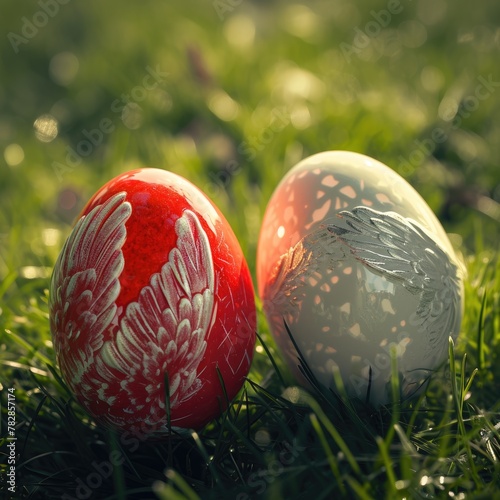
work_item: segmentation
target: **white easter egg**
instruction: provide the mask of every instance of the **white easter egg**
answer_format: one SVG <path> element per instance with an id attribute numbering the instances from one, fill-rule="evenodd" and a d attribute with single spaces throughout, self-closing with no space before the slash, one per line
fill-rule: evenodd
<path id="1" fill-rule="evenodd" d="M 417 394 L 436 370 L 447 360 L 449 337 L 456 338 L 460 329 L 463 291 L 461 267 L 443 228 L 430 208 L 414 188 L 389 167 L 369 157 L 351 152 L 333 151 L 316 154 L 300 162 L 285 175 L 269 202 L 263 221 L 258 245 L 257 264 L 258 288 L 272 333 L 279 347 L 299 381 L 305 381 L 299 367 L 299 353 L 318 382 L 337 392 L 334 371 L 340 372 L 347 395 L 378 406 L 391 401 L 391 352 L 396 356 L 402 399 Z"/>

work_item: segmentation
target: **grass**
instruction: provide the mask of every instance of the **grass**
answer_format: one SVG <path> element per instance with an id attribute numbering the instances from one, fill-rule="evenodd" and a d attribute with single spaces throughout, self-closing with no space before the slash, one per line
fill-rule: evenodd
<path id="1" fill-rule="evenodd" d="M 353 45 L 357 26 L 361 31 L 387 3 L 373 0 L 356 7 L 345 1 L 296 4 L 282 1 L 200 2 L 124 4 L 113 0 L 105 4 L 68 2 L 15 51 L 8 33 L 22 34 L 24 18 L 31 22 L 41 7 L 39 3 L 6 1 L 2 9 L 3 43 L 0 50 L 0 368 L 2 423 L 0 438 L 1 487 L 8 496 L 6 432 L 8 388 L 15 388 L 17 498 L 238 498 L 435 498 L 500 498 L 500 398 L 500 266 L 498 256 L 500 181 L 500 94 L 497 83 L 499 39 L 497 3 L 484 0 L 472 7 L 463 0 L 431 9 L 429 1 L 403 2 L 381 34 L 347 60 L 343 44 Z M 78 211 L 98 187 L 118 173 L 141 166 L 163 167 L 187 177 L 210 195 L 232 224 L 254 273 L 258 230 L 267 201 L 283 174 L 302 157 L 327 149 L 347 149 L 371 155 L 395 168 L 417 188 L 440 218 L 467 266 L 463 328 L 448 364 L 419 399 L 374 410 L 320 391 L 309 393 L 295 385 L 274 344 L 260 307 L 255 359 L 245 386 L 226 412 L 201 431 L 154 443 L 124 438 L 96 426 L 70 396 L 58 374 L 48 324 L 47 291 L 50 272 Z M 58 123 L 57 137 L 48 142 L 35 138 L 33 122 L 47 113 Z M 94 141 L 87 154 L 68 160 L 68 148 L 86 153 L 83 142 L 93 130 Z M 144 77 L 155 69 L 158 86 L 145 92 Z M 50 120 L 43 122 L 47 128 L 38 132 L 50 139 Z M 131 95 L 127 109 L 121 94 Z"/>

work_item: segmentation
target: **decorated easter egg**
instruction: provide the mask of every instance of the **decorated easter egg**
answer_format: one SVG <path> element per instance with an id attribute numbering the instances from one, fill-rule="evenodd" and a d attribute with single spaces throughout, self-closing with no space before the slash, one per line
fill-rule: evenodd
<path id="1" fill-rule="evenodd" d="M 419 393 L 431 375 L 447 360 L 449 337 L 456 338 L 459 332 L 462 313 L 462 271 L 451 244 L 438 220 L 421 196 L 398 174 L 380 162 L 358 153 L 334 151 L 320 153 L 303 160 L 286 174 L 270 199 L 263 221 L 258 245 L 257 266 L 258 288 L 271 330 L 280 349 L 299 381 L 322 385 L 338 393 L 341 389 L 336 382 L 340 376 L 347 395 L 378 407 L 391 401 L 391 359 L 397 362 L 401 399 Z"/>
<path id="2" fill-rule="evenodd" d="M 166 434 L 172 429 L 200 428 L 223 411 L 226 401 L 240 390 L 251 363 L 255 338 L 255 316 L 254 293 L 250 273 L 238 242 L 228 223 L 220 212 L 198 188 L 183 178 L 167 171 L 147 168 L 122 174 L 104 185 L 85 206 L 64 246 L 56 263 L 51 281 L 49 311 L 54 348 L 63 378 L 78 400 L 96 421 L 107 426 L 145 436 Z"/>

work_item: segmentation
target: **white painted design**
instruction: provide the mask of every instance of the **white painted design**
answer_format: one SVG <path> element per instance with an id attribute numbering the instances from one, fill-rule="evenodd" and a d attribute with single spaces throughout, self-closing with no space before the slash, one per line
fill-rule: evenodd
<path id="1" fill-rule="evenodd" d="M 209 240 L 196 214 L 187 209 L 176 222 L 177 245 L 169 252 L 169 259 L 141 291 L 137 300 L 129 304 L 118 325 L 116 320 L 117 310 L 115 301 L 120 291 L 119 276 L 125 266 L 121 249 L 126 237 L 125 223 L 131 213 L 130 204 L 124 201 L 126 195 L 121 192 L 95 208 L 78 222 L 64 248 L 55 270 L 51 288 L 51 315 L 54 319 L 52 329 L 61 369 L 73 390 L 89 401 L 97 398 L 111 406 L 105 418 L 110 424 L 121 426 L 128 423 L 111 407 L 117 400 L 130 402 L 124 411 L 132 416 L 140 408 L 135 396 L 141 390 L 150 411 L 145 421 L 154 428 L 165 423 L 165 401 L 164 374 L 170 372 L 169 389 L 171 410 L 192 397 L 202 386 L 197 370 L 207 347 L 206 336 L 214 322 L 214 268 Z M 85 328 L 87 341 L 85 351 L 75 349 L 71 338 Z M 75 317 L 75 307 L 80 307 L 82 312 L 76 324 L 66 320 L 67 309 Z M 114 339 L 104 341 L 104 334 L 113 323 Z"/>
<path id="2" fill-rule="evenodd" d="M 209 240 L 197 217 L 193 212 L 186 210 L 176 223 L 177 245 L 170 253 L 168 262 L 150 278 L 150 283 L 141 290 L 138 300 L 128 305 L 115 339 L 104 344 L 101 353 L 103 371 L 107 372 L 107 377 L 116 377 L 115 369 L 127 376 L 121 384 L 121 388 L 129 399 L 138 389 L 137 385 L 144 378 L 148 381 L 143 388 L 147 404 L 152 408 L 148 421 L 150 425 L 158 424 L 165 416 L 165 392 L 163 375 L 168 372 L 172 374 L 169 383 L 170 404 L 171 410 L 193 396 L 202 386 L 197 371 L 206 349 L 206 336 L 214 319 L 214 270 Z"/>
<path id="3" fill-rule="evenodd" d="M 119 193 L 97 206 L 79 220 L 65 244 L 55 265 L 50 288 L 50 315 L 55 349 L 59 364 L 71 388 L 75 390 L 82 385 L 85 375 L 95 360 L 95 355 L 103 345 L 103 335 L 111 323 L 116 313 L 115 301 L 121 291 L 118 278 L 124 268 L 124 261 L 121 249 L 126 237 L 125 223 L 131 214 L 131 206 L 125 199 L 125 193 Z M 87 339 L 84 350 L 75 348 L 82 331 Z"/>
<path id="4" fill-rule="evenodd" d="M 303 301 L 307 294 L 310 287 L 315 287 L 320 281 L 324 281 L 344 262 L 346 255 L 345 247 L 323 226 L 321 229 L 309 234 L 292 247 L 281 257 L 272 273 L 273 278 L 266 286 L 264 293 L 264 308 L 267 315 L 276 326 L 284 333 L 283 318 L 289 324 L 294 323 L 300 314 Z"/>
<path id="5" fill-rule="evenodd" d="M 338 223 L 328 225 L 327 229 L 349 248 L 350 252 L 356 259 L 392 282 L 399 283 L 407 290 L 420 298 L 419 307 L 409 319 L 410 323 L 417 327 L 418 332 L 426 336 L 427 355 L 441 354 L 447 348 L 449 336 L 458 331 L 460 320 L 460 280 L 457 268 L 446 253 L 434 240 L 421 225 L 394 212 L 381 212 L 365 207 L 357 207 L 350 211 L 340 212 Z"/>
<path id="6" fill-rule="evenodd" d="M 449 335 L 455 338 L 460 326 L 461 296 L 461 273 L 449 256 L 420 224 L 393 212 L 380 212 L 367 207 L 357 207 L 343 212 L 303 238 L 281 257 L 272 274 L 273 278 L 265 287 L 264 308 L 282 349 L 296 363 L 297 353 L 285 330 L 284 319 L 288 325 L 302 354 L 320 382 L 331 387 L 331 362 L 348 374 L 344 381 L 349 392 L 364 398 L 371 376 L 358 374 L 358 364 L 368 369 L 373 365 L 372 401 L 378 404 L 383 398 L 390 375 L 390 346 L 398 345 L 398 365 L 403 377 L 401 386 L 404 393 L 411 394 L 446 356 Z"/>
<path id="7" fill-rule="evenodd" d="M 396 173 L 380 162 L 356 153 L 338 151 L 321 153 L 305 159 L 288 172 L 277 187 L 266 209 L 259 238 L 256 269 L 259 292 L 275 340 L 298 379 L 304 381 L 297 366 L 297 352 L 284 326 L 286 320 L 295 343 L 318 382 L 336 391 L 332 369 L 339 370 L 348 394 L 378 405 L 391 401 L 391 353 L 395 346 L 403 393 L 416 393 L 426 380 L 447 359 L 449 334 L 455 339 L 459 332 L 463 291 L 461 270 L 451 244 L 438 220 L 418 193 Z"/>

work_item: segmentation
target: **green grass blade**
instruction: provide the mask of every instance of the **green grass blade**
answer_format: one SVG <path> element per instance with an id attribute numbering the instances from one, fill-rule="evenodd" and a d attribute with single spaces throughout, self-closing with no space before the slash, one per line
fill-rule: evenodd
<path id="1" fill-rule="evenodd" d="M 125 484 L 125 477 L 122 464 L 118 463 L 119 464 L 113 464 L 113 479 L 114 487 L 117 499 L 122 500 L 126 500 L 127 496 Z M 119 446 L 118 439 L 116 433 L 109 431 L 108 434 L 108 438 L 111 451 L 110 453 L 118 453 L 121 457 L 123 453 Z"/>
<path id="2" fill-rule="evenodd" d="M 478 322 L 477 333 L 477 340 L 478 362 L 478 367 L 480 371 L 483 371 L 485 364 L 485 352 L 486 348 L 484 334 L 485 334 L 484 323 L 484 317 L 486 302 L 487 293 L 485 288 L 483 294 L 479 316 Z"/>
<path id="3" fill-rule="evenodd" d="M 333 439 L 344 455 L 349 463 L 354 472 L 358 475 L 361 475 L 361 470 L 354 456 L 348 446 L 332 423 L 328 418 L 315 399 L 310 396 L 305 396 L 308 404 L 317 416 L 319 420 Z"/>
<path id="4" fill-rule="evenodd" d="M 281 385 L 286 388 L 286 383 L 277 364 L 268 347 L 261 336 L 260 336 L 258 332 L 255 332 L 258 339 L 270 361 L 279 380 Z"/>
<path id="5" fill-rule="evenodd" d="M 336 478 L 340 490 L 344 495 L 346 492 L 340 472 L 337 464 L 335 459 L 335 455 L 333 451 L 330 447 L 316 415 L 311 413 L 310 419 L 314 429 L 318 436 L 325 452 L 329 465 L 334 477 Z"/>
<path id="6" fill-rule="evenodd" d="M 385 472 L 387 475 L 387 489 L 386 491 L 390 492 L 390 495 L 395 495 L 397 491 L 395 487 L 396 481 L 396 477 L 393 468 L 393 464 L 390 455 L 389 451 L 389 447 L 386 440 L 382 439 L 380 436 L 376 436 L 375 438 L 379 451 L 382 463 L 384 467 Z"/>
<path id="7" fill-rule="evenodd" d="M 375 500 L 373 499 L 375 498 L 368 494 L 363 486 L 353 478 L 347 475 L 346 480 L 346 481 L 354 492 L 356 496 L 359 500 Z"/>
<path id="8" fill-rule="evenodd" d="M 167 469 L 166 474 L 168 482 L 164 483 L 158 482 L 153 484 L 153 489 L 160 499 L 161 500 L 200 500 L 200 498 L 181 475 L 173 469 Z"/>

